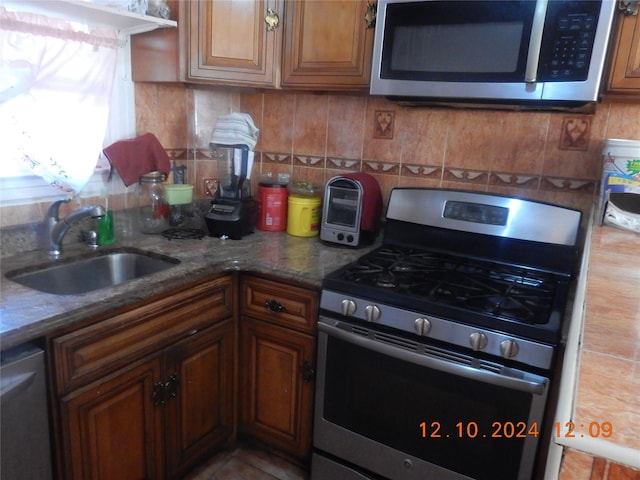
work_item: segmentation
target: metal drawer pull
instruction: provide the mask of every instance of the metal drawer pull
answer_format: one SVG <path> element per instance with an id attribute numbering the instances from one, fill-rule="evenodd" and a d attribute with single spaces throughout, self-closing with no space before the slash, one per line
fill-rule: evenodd
<path id="1" fill-rule="evenodd" d="M 278 313 L 285 312 L 286 310 L 285 306 L 279 302 L 273 299 L 272 299 L 265 301 L 265 305 L 267 309 L 273 312 Z"/>

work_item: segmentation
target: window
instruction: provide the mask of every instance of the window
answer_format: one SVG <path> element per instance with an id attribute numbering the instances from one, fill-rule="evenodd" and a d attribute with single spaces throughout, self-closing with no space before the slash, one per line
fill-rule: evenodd
<path id="1" fill-rule="evenodd" d="M 59 36 L 79 37 L 81 45 L 71 43 L 63 45 L 67 38 L 48 40 L 45 50 L 32 49 L 28 36 L 30 32 L 20 31 L 8 40 L 8 28 L 4 15 L 13 15 L 3 10 L 2 32 L 4 41 L 12 41 L 11 49 L 3 47 L 0 51 L 2 70 L 0 77 L 0 121 L 5 132 L 12 126 L 11 142 L 2 141 L 2 156 L 0 162 L 0 205 L 30 203 L 73 195 L 50 185 L 51 180 L 58 172 L 45 172 L 45 180 L 19 161 L 9 161 L 6 149 L 10 146 L 14 149 L 22 147 L 29 158 L 55 165 L 68 165 L 70 170 L 65 177 L 90 177 L 86 187 L 81 189 L 81 197 L 103 193 L 104 181 L 109 170 L 108 162 L 100 156 L 103 147 L 117 140 L 133 136 L 135 132 L 133 83 L 129 79 L 129 37 L 117 37 L 114 31 L 95 38 L 88 38 L 90 30 L 85 26 L 74 25 L 74 34 L 66 31 Z M 88 58 L 100 48 L 113 56 L 88 69 Z M 114 83 L 106 91 L 98 95 L 86 88 L 90 82 L 104 89 L 107 83 Z M 37 72 L 37 89 L 26 92 L 16 91 L 16 85 L 33 86 Z M 27 52 L 24 58 L 17 57 L 14 50 L 20 41 Z M 58 20 L 41 20 L 40 26 L 60 25 Z M 110 182 L 110 188 L 124 189 L 121 182 Z M 96 98 L 102 95 L 103 105 L 98 107 Z M 40 140 L 29 145 L 34 136 Z"/>

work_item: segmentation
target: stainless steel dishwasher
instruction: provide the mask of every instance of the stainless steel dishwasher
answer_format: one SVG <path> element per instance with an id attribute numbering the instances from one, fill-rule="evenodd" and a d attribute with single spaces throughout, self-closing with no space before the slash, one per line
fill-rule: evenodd
<path id="1" fill-rule="evenodd" d="M 34 345 L 28 344 L 0 353 L 0 474 L 1 478 L 17 480 L 51 480 L 52 474 L 44 358 L 44 351 Z"/>

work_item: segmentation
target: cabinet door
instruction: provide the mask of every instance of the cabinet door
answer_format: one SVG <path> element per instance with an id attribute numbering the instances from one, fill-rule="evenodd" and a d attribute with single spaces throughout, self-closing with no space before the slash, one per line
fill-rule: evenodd
<path id="1" fill-rule="evenodd" d="M 277 69 L 280 59 L 281 25 L 269 32 L 265 19 L 270 9 L 281 18 L 281 0 L 203 0 L 198 2 L 188 2 L 188 59 L 187 78 L 191 81 L 219 81 L 226 84 L 265 86 L 275 86 L 277 79 Z"/>
<path id="2" fill-rule="evenodd" d="M 152 397 L 155 381 L 160 378 L 160 360 L 156 358 L 142 363 L 90 385 L 64 397 L 61 402 L 61 412 L 63 423 L 64 460 L 66 464 L 66 480 L 129 480 L 151 479 L 158 480 L 164 478 L 162 440 L 163 436 L 162 409 L 155 406 Z"/>
<path id="3" fill-rule="evenodd" d="M 167 367 L 164 374 L 170 385 L 169 397 L 166 401 L 167 413 L 167 458 L 169 478 L 181 478 L 193 465 L 215 449 L 229 440 L 234 430 L 234 324 L 232 318 L 196 334 L 172 348 L 167 354 Z"/>
<path id="4" fill-rule="evenodd" d="M 286 36 L 284 43 L 282 82 L 283 87 L 315 87 L 323 89 L 356 90 L 366 90 L 369 84 L 374 28 L 368 28 L 364 18 L 369 2 L 365 0 L 293 0 L 286 3 Z"/>
<path id="5" fill-rule="evenodd" d="M 609 79 L 609 82 L 605 93 L 620 96 L 626 99 L 640 100 L 640 14 L 636 15 L 620 15 L 616 32 L 612 40 L 613 46 Z"/>
<path id="6" fill-rule="evenodd" d="M 290 330 L 246 317 L 241 318 L 240 382 L 240 432 L 297 459 L 304 461 L 308 460 L 310 454 L 313 404 L 313 372 L 315 339 L 311 336 Z"/>

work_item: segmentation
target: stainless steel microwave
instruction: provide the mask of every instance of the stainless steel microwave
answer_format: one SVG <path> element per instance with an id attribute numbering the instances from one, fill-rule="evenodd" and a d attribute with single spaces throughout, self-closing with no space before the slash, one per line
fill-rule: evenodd
<path id="1" fill-rule="evenodd" d="M 617 2 L 613 0 L 499 0 L 495 1 L 475 0 L 466 1 L 448 0 L 379 0 L 375 36 L 370 94 L 391 97 L 411 103 L 473 103 L 487 105 L 508 105 L 538 107 L 581 107 L 597 101 L 613 19 Z"/>

